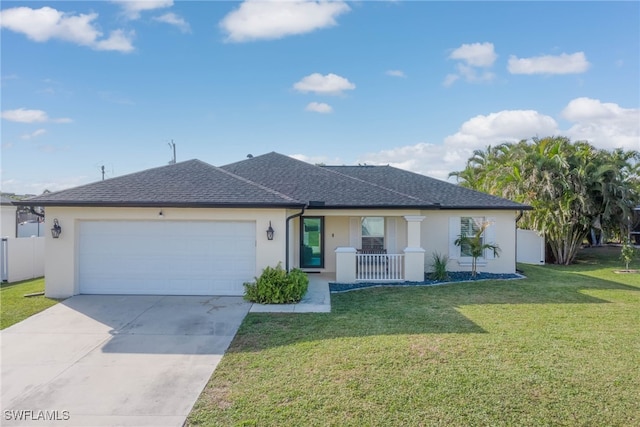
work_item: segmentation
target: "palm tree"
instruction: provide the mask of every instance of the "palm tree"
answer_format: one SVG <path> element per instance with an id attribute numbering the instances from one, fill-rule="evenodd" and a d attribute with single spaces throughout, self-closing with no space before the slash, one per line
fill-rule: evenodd
<path id="1" fill-rule="evenodd" d="M 611 151 L 599 150 L 585 141 L 571 142 L 567 137 L 553 136 L 503 144 L 474 151 L 463 171 L 451 173 L 462 186 L 504 197 L 532 206 L 533 210 L 525 213 L 518 225 L 523 228 L 536 230 L 543 234 L 556 263 L 565 265 L 572 263 L 581 244 L 589 232 L 594 218 L 601 218 L 603 228 L 608 235 L 626 236 L 632 221 L 634 208 L 640 204 L 640 154 L 636 151 L 626 151 L 619 149 Z"/>
<path id="2" fill-rule="evenodd" d="M 462 234 L 455 240 L 454 244 L 465 250 L 465 252 L 470 254 L 472 258 L 472 277 L 476 277 L 477 273 L 477 260 L 483 255 L 485 250 L 493 251 L 495 257 L 499 256 L 500 249 L 498 245 L 484 242 L 482 238 L 485 230 L 491 223 L 486 222 L 481 225 L 473 236 L 464 235 Z"/>

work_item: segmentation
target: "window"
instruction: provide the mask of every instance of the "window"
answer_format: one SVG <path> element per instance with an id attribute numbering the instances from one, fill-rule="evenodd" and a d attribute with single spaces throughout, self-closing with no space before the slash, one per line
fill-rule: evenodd
<path id="1" fill-rule="evenodd" d="M 485 221 L 484 217 L 460 217 L 460 235 L 473 238 L 480 229 Z M 462 244 L 460 248 L 460 253 L 461 257 L 472 257 L 471 251 L 469 245 Z M 485 237 L 483 232 L 480 243 L 483 246 Z"/>
<path id="2" fill-rule="evenodd" d="M 362 217 L 361 222 L 362 250 L 371 251 L 382 251 L 384 248 L 384 242 L 385 226 L 384 217 Z"/>
<path id="3" fill-rule="evenodd" d="M 469 248 L 466 244 L 461 247 L 454 243 L 460 236 L 474 237 L 483 224 L 489 224 L 481 237 L 481 244 L 489 243 L 490 244 L 496 244 L 496 219 L 493 217 L 469 217 L 451 216 L 449 219 L 449 255 L 450 259 L 458 259 L 461 265 L 471 262 L 472 257 Z M 495 258 L 493 251 L 489 250 L 485 250 L 483 255 L 480 259 L 484 262 Z"/>

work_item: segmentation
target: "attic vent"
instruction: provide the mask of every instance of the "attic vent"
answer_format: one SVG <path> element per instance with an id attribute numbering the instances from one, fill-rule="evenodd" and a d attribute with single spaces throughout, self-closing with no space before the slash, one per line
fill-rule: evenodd
<path id="1" fill-rule="evenodd" d="M 254 157 L 253 156 L 252 154 L 247 154 L 247 156 L 246 157 L 250 159 Z"/>

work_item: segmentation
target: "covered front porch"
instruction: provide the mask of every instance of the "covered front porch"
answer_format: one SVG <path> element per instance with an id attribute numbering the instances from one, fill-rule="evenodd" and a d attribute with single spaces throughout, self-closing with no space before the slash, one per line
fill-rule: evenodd
<path id="1" fill-rule="evenodd" d="M 425 217 L 418 211 L 401 212 L 388 210 L 366 211 L 307 210 L 303 215 L 292 222 L 290 232 L 292 250 L 290 254 L 290 265 L 311 273 L 334 273 L 336 282 L 351 283 L 361 281 L 371 282 L 410 281 L 424 281 L 425 251 L 421 243 L 422 230 L 421 225 Z"/>

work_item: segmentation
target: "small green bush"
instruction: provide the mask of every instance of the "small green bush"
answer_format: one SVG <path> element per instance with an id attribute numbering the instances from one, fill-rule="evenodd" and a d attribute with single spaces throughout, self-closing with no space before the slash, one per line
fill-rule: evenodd
<path id="1" fill-rule="evenodd" d="M 631 243 L 629 239 L 626 239 L 622 245 L 621 251 L 620 258 L 625 264 L 625 269 L 629 271 L 629 265 L 636 255 L 636 252 L 634 247 Z"/>
<path id="2" fill-rule="evenodd" d="M 266 267 L 263 271 L 260 277 L 256 278 L 255 282 L 250 282 L 244 283 L 245 290 L 245 294 L 244 298 L 248 301 L 265 304 L 279 304 L 296 303 L 300 301 L 308 289 L 309 280 L 306 273 L 298 269 L 294 269 L 287 273 L 279 263 L 276 267 Z"/>
<path id="3" fill-rule="evenodd" d="M 430 279 L 438 281 L 445 281 L 449 279 L 447 268 L 447 264 L 449 259 L 447 255 L 440 254 L 439 252 L 432 253 L 432 264 L 433 270 L 430 275 Z"/>

